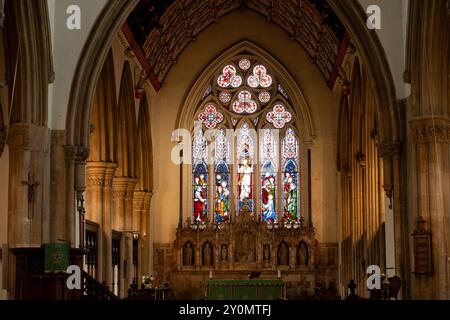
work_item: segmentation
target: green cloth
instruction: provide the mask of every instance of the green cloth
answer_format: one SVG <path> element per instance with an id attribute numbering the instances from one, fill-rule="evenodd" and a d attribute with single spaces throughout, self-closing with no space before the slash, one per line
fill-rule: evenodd
<path id="1" fill-rule="evenodd" d="M 67 243 L 54 243 L 50 244 L 44 244 L 45 258 L 45 273 L 66 273 L 67 269 L 69 266 L 69 252 L 70 248 Z"/>
<path id="2" fill-rule="evenodd" d="M 205 283 L 207 288 L 208 300 L 277 300 L 283 298 L 284 280 L 210 280 Z"/>

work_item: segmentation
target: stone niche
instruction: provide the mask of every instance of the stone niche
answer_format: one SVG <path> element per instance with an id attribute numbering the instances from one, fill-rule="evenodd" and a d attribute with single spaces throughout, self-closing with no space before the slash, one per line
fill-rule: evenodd
<path id="1" fill-rule="evenodd" d="M 176 237 L 171 253 L 173 253 L 172 264 L 159 263 L 169 267 L 165 269 L 166 277 L 170 282 L 175 298 L 193 300 L 205 298 L 204 282 L 211 276 L 215 279 L 238 280 L 248 279 L 251 273 L 262 279 L 277 279 L 279 274 L 286 284 L 286 295 L 288 299 L 305 299 L 314 295 L 314 290 L 320 276 L 322 286 L 337 280 L 337 245 L 331 244 L 321 245 L 315 240 L 313 228 L 301 225 L 297 228 L 268 228 L 267 224 L 257 222 L 251 216 L 241 215 L 233 222 L 221 225 L 221 229 L 211 225 L 195 229 L 190 226 L 177 230 Z"/>

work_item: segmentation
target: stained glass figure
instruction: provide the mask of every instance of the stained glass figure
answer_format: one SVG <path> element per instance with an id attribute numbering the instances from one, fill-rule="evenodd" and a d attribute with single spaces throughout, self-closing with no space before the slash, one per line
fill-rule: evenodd
<path id="1" fill-rule="evenodd" d="M 213 105 L 208 105 L 205 109 L 205 111 L 200 114 L 199 117 L 199 121 L 200 121 L 209 129 L 214 129 L 216 128 L 218 124 L 222 123 L 224 119 L 223 114 L 217 111 L 216 107 Z"/>
<path id="2" fill-rule="evenodd" d="M 252 96 L 250 92 L 245 90 L 241 91 L 238 95 L 238 100 L 237 100 L 233 103 L 232 108 L 234 112 L 240 114 L 244 113 L 251 114 L 257 111 L 257 104 L 256 102 L 252 100 Z"/>
<path id="3" fill-rule="evenodd" d="M 268 113 L 266 119 L 271 123 L 272 123 L 275 128 L 280 129 L 284 128 L 285 124 L 291 121 L 292 120 L 292 116 L 290 112 L 286 111 L 284 106 L 280 104 L 278 104 L 274 106 L 273 111 Z"/>
<path id="4" fill-rule="evenodd" d="M 249 212 L 253 213 L 254 208 L 253 187 L 253 178 L 254 170 L 253 159 L 254 143 L 252 137 L 250 136 L 248 124 L 244 124 L 238 138 L 238 157 L 239 161 L 237 166 L 238 180 L 238 201 L 237 214 L 240 214 L 244 209 Z"/>
<path id="5" fill-rule="evenodd" d="M 273 223 L 277 221 L 276 202 L 276 172 L 275 165 L 271 162 L 267 162 L 262 166 L 261 191 L 261 218 L 263 222 L 268 222 Z"/>
<path id="6" fill-rule="evenodd" d="M 208 222 L 208 173 L 206 164 L 203 162 L 194 164 L 193 181 L 193 222 L 198 224 Z"/>
<path id="7" fill-rule="evenodd" d="M 299 222 L 299 199 L 298 195 L 299 189 L 297 157 L 298 159 L 298 142 L 294 132 L 290 127 L 286 133 L 285 137 L 282 144 L 282 155 L 284 167 L 283 168 L 283 203 L 284 219 L 285 223 Z"/>
<path id="8" fill-rule="evenodd" d="M 257 65 L 253 70 L 253 74 L 249 76 L 247 82 L 249 86 L 253 88 L 257 88 L 260 86 L 263 88 L 267 88 L 271 86 L 273 82 L 273 80 L 271 76 L 267 74 L 267 69 L 262 65 Z"/>
<path id="9" fill-rule="evenodd" d="M 228 66 L 224 67 L 222 75 L 221 74 L 217 80 L 217 83 L 220 87 L 225 88 L 231 87 L 236 88 L 242 85 L 242 78 L 241 76 L 237 74 L 236 68 L 232 65 L 226 65 Z"/>
<path id="10" fill-rule="evenodd" d="M 222 161 L 216 167 L 215 178 L 216 176 L 215 187 L 215 223 L 222 223 L 226 222 L 230 220 L 230 173 L 228 165 Z"/>

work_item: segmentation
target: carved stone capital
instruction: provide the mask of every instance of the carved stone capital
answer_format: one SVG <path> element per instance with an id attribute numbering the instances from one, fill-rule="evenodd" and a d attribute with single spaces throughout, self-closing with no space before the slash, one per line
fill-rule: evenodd
<path id="1" fill-rule="evenodd" d="M 117 177 L 113 178 L 113 192 L 112 196 L 114 200 L 122 199 L 131 200 L 133 199 L 133 196 L 137 179 L 133 178 L 123 177 Z"/>
<path id="2" fill-rule="evenodd" d="M 113 178 L 116 167 L 117 167 L 117 163 L 101 162 L 88 162 L 86 166 L 87 186 L 90 187 L 104 187 L 111 188 L 113 183 Z"/>
<path id="3" fill-rule="evenodd" d="M 385 159 L 387 159 L 397 157 L 400 155 L 401 146 L 400 142 L 396 141 L 392 142 L 385 142 L 378 144 L 378 148 L 380 156 Z"/>
<path id="4" fill-rule="evenodd" d="M 450 119 L 442 117 L 425 117 L 423 118 L 419 118 L 413 119 L 410 123 L 411 129 L 413 133 L 413 136 L 417 144 L 435 143 L 450 144 Z"/>

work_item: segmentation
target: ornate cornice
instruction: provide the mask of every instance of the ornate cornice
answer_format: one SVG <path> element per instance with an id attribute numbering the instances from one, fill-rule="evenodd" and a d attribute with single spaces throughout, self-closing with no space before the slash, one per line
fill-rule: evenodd
<path id="1" fill-rule="evenodd" d="M 450 144 L 450 121 L 448 118 L 434 117 L 428 117 L 426 118 L 418 118 L 411 121 L 410 124 L 413 134 L 413 136 L 417 144 L 435 143 Z"/>

